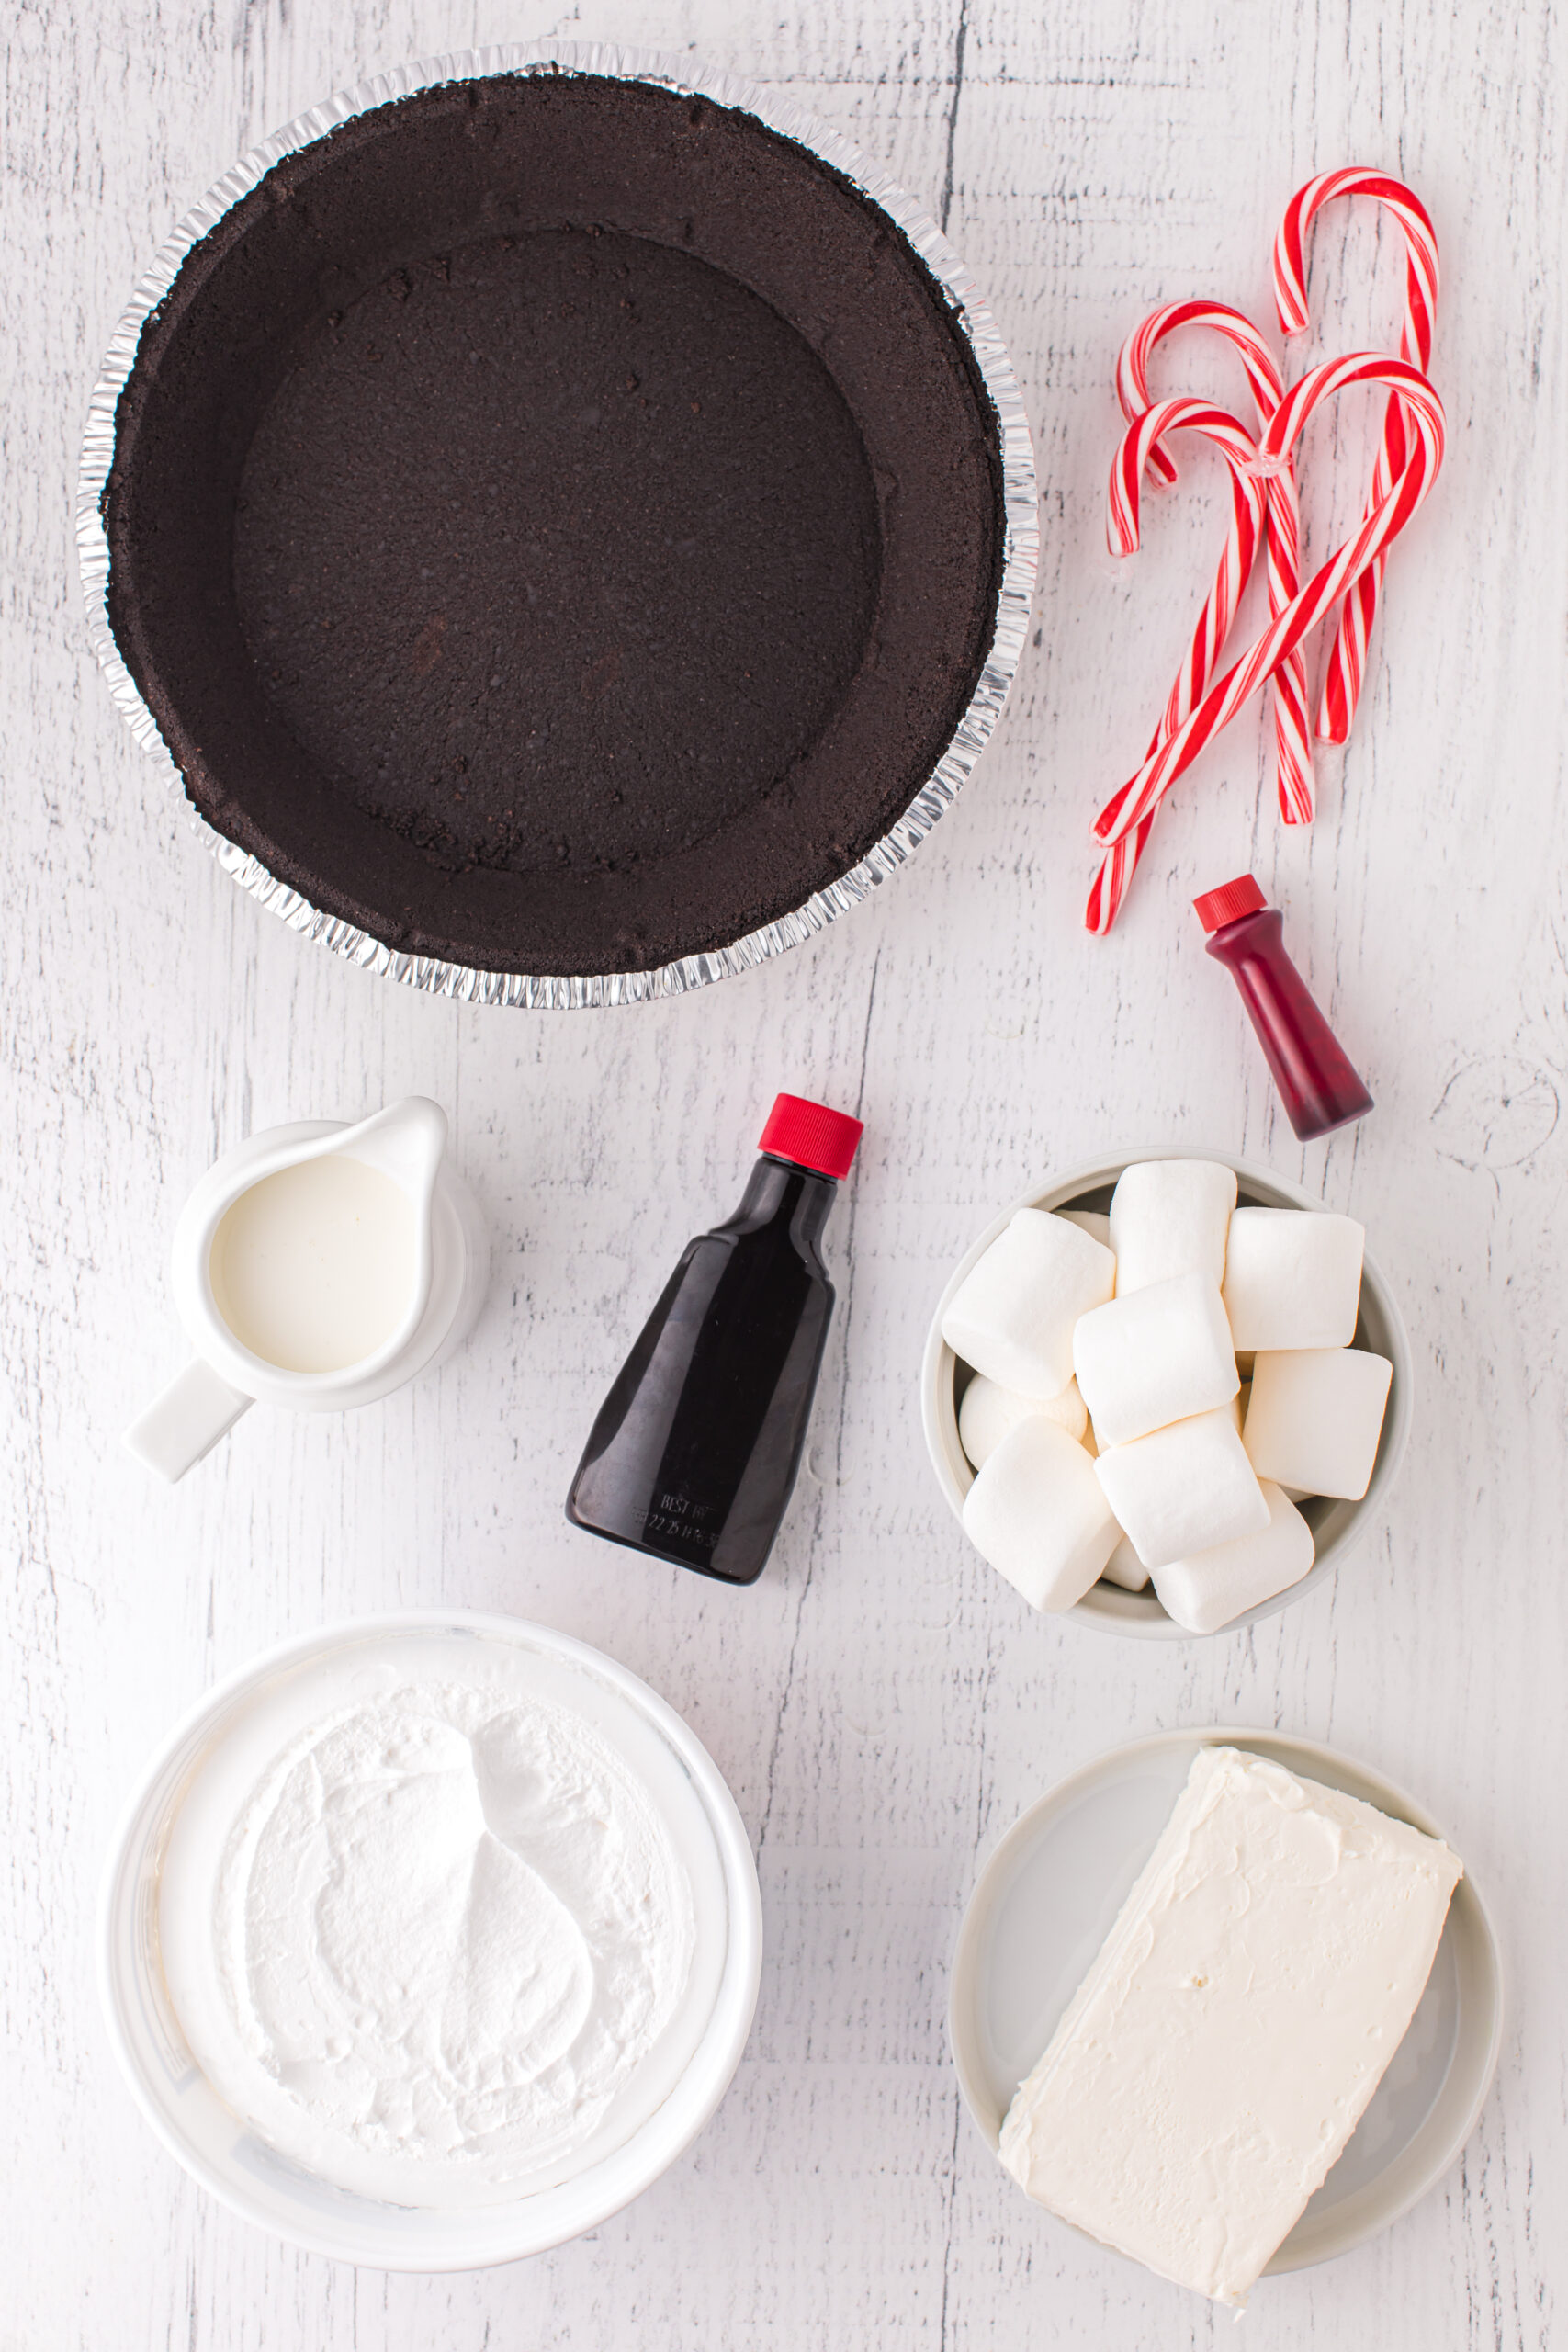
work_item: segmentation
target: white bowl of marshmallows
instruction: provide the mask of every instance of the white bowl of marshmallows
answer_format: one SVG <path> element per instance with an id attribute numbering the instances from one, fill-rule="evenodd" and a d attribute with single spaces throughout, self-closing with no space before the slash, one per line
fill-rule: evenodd
<path id="1" fill-rule="evenodd" d="M 1392 1484 L 1408 1431 L 1412 1367 L 1403 1321 L 1354 1219 L 1326 1211 L 1286 1180 L 1235 1159 L 1180 1148 L 1124 1154 L 1077 1170 L 1006 1209 L 978 1238 L 949 1280 L 931 1328 L 920 1378 L 927 1447 L 946 1497 L 976 1548 L 1036 1608 L 1129 1635 L 1179 1639 L 1239 1628 L 1278 1611 L 1332 1574 Z"/>

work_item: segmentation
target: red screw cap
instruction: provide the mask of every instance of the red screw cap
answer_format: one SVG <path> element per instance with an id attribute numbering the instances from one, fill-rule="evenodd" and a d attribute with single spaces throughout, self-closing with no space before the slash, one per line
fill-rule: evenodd
<path id="1" fill-rule="evenodd" d="M 1210 935 L 1218 929 L 1247 914 L 1263 909 L 1267 903 L 1264 894 L 1254 877 L 1249 873 L 1201 896 L 1192 902 L 1205 933 Z"/>
<path id="2" fill-rule="evenodd" d="M 806 1099 L 783 1092 L 777 1096 L 760 1139 L 760 1150 L 837 1180 L 849 1174 L 863 1129 L 862 1121 Z"/>

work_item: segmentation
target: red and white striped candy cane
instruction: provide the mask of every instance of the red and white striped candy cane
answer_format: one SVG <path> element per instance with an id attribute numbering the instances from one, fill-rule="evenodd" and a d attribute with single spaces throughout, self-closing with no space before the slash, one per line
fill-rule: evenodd
<path id="1" fill-rule="evenodd" d="M 1147 362 L 1158 342 L 1183 326 L 1192 326 L 1219 334 L 1236 351 L 1245 370 L 1261 430 L 1284 397 L 1279 364 L 1258 331 L 1245 314 L 1225 303 L 1192 300 L 1162 305 L 1125 339 L 1116 364 L 1116 390 L 1124 414 L 1131 423 L 1151 407 Z M 1286 824 L 1310 823 L 1314 810 L 1312 752 L 1307 718 L 1308 692 L 1304 654 L 1298 649 L 1274 675 L 1277 790 L 1281 815 Z M 1269 616 L 1279 615 L 1299 589 L 1300 521 L 1294 463 L 1268 481 L 1268 582 Z M 1168 484 L 1177 478 L 1174 462 L 1156 441 L 1147 461 L 1156 479 Z"/>
<path id="2" fill-rule="evenodd" d="M 1321 404 L 1352 384 L 1382 383 L 1397 393 L 1405 410 L 1406 462 L 1374 511 L 1259 637 L 1251 649 L 1201 699 L 1103 808 L 1093 828 L 1094 838 L 1111 847 L 1145 822 L 1171 786 L 1248 698 L 1411 519 L 1434 482 L 1443 458 L 1446 428 L 1442 405 L 1426 377 L 1407 364 L 1377 354 L 1359 354 L 1324 363 L 1303 379 L 1288 395 L 1260 439 L 1258 463 L 1265 470 L 1282 465 L 1308 419 Z"/>
<path id="3" fill-rule="evenodd" d="M 1406 186 L 1387 175 L 1366 167 L 1348 167 L 1317 175 L 1291 198 L 1273 249 L 1275 296 L 1280 328 L 1287 336 L 1303 332 L 1310 323 L 1305 288 L 1304 243 L 1307 232 L 1324 206 L 1340 197 L 1371 196 L 1389 209 L 1403 232 L 1406 251 L 1406 295 L 1399 356 L 1423 372 L 1429 368 L 1439 278 L 1438 253 L 1433 224 L 1424 206 Z M 1319 737 L 1337 743 L 1347 741 L 1364 679 L 1368 644 L 1379 601 L 1386 563 L 1385 553 L 1357 580 L 1345 600 L 1325 673 L 1317 725 Z M 1405 410 L 1397 396 L 1389 398 L 1376 469 L 1365 514 L 1369 517 L 1405 463 Z"/>
<path id="4" fill-rule="evenodd" d="M 1125 419 L 1133 424 L 1153 404 L 1148 384 L 1148 361 L 1158 344 L 1182 326 L 1191 326 L 1217 333 L 1232 345 L 1240 357 L 1261 427 L 1284 396 L 1279 364 L 1259 332 L 1244 313 L 1226 304 L 1201 299 L 1166 303 L 1149 314 L 1123 343 L 1116 363 L 1116 389 Z M 1149 469 L 1167 487 L 1177 480 L 1177 469 L 1169 454 L 1156 446 L 1149 451 Z"/>
<path id="5" fill-rule="evenodd" d="M 1164 435 L 1185 430 L 1196 431 L 1220 450 L 1229 468 L 1232 493 L 1232 519 L 1215 581 L 1151 742 L 1151 752 L 1179 725 L 1201 697 L 1213 672 L 1254 561 L 1265 518 L 1265 491 L 1257 469 L 1258 443 L 1230 413 L 1194 399 L 1175 399 L 1144 410 L 1128 427 L 1112 462 L 1108 491 L 1107 536 L 1111 553 L 1123 556 L 1135 552 L 1140 543 L 1142 479 L 1146 466 L 1153 471 L 1156 453 L 1169 463 L 1161 445 Z M 1090 892 L 1084 921 L 1093 933 L 1110 931 L 1153 828 L 1151 818 L 1108 850 Z"/>

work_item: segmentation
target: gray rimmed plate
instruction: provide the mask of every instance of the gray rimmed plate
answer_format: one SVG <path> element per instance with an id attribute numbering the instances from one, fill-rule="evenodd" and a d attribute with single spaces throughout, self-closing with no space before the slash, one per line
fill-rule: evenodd
<path id="1" fill-rule="evenodd" d="M 1160 1835 L 1200 1747 L 1229 1743 L 1367 1802 L 1435 1837 L 1444 1834 L 1421 1806 L 1377 1771 L 1314 1742 L 1278 1733 L 1214 1727 L 1161 1733 L 1118 1748 L 1068 1776 L 1022 1814 L 984 1864 L 958 1933 L 950 1998 L 950 2036 L 962 2094 L 975 2124 L 994 2152 L 1016 2087 L 1038 2060 Z M 1497 2067 L 1503 2027 L 1503 1994 L 1496 1937 L 1469 1868 L 1455 1891 L 1431 1975 L 1406 2035 L 1346 2149 L 1268 2267 L 1267 2276 L 1329 2260 L 1390 2226 L 1441 2179 L 1457 2159 L 1479 2117 Z"/>

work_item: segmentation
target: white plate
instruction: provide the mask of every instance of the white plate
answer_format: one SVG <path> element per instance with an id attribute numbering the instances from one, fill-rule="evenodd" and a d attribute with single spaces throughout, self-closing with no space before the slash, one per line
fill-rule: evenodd
<path id="1" fill-rule="evenodd" d="M 195 2179 L 242 2217 L 310 2251 L 381 2269 L 428 2272 L 479 2267 L 544 2251 L 586 2231 L 624 2207 L 665 2172 L 708 2121 L 736 2071 L 755 2010 L 761 1959 L 761 1898 L 749 1839 L 728 1788 L 683 1720 L 635 1675 L 592 1647 L 551 1629 L 500 1615 L 438 1611 L 369 1617 L 277 1646 L 216 1687 L 178 1724 L 147 1770 L 125 1815 L 103 1882 L 98 1927 L 99 1987 L 111 2040 L 130 2089 L 157 2136 Z M 431 1635 L 512 1643 L 546 1655 L 581 1680 L 581 1707 L 643 1777 L 693 1868 L 698 1959 L 711 1994 L 689 2061 L 662 2102 L 623 2143 L 582 2172 L 535 2193 L 474 2208 L 400 2206 L 346 2193 L 280 2157 L 225 2107 L 192 2059 L 164 1984 L 158 1942 L 159 1870 L 171 1823 L 202 1758 L 259 1690 L 335 1653 Z"/>
<path id="2" fill-rule="evenodd" d="M 962 1923 L 954 1957 L 949 2026 L 960 2087 L 971 2115 L 993 2152 L 1017 2086 L 1037 2062 L 1164 1827 L 1199 1747 L 1226 1742 L 1365 1801 L 1435 1837 L 1443 1833 L 1419 1805 L 1376 1772 L 1315 1743 L 1272 1733 L 1213 1728 L 1162 1733 L 1113 1751 L 1064 1780 L 1022 1815 L 987 1860 Z M 1352 2138 L 1264 2275 L 1304 2267 L 1343 2253 L 1392 2224 L 1438 2182 L 1456 2160 L 1476 2120 L 1496 2070 L 1504 2011 L 1496 1938 L 1468 1869 L 1455 1891 L 1430 1978 L 1408 2030 Z"/>

